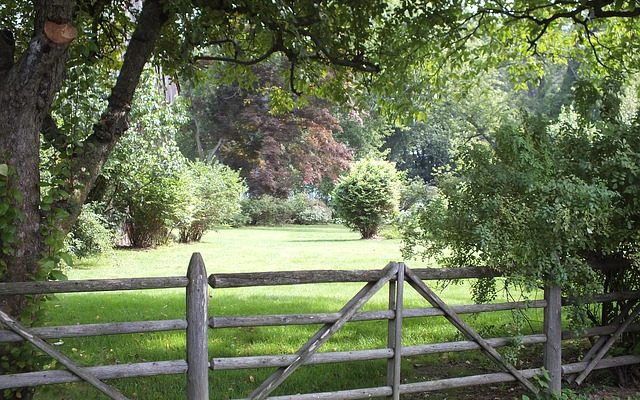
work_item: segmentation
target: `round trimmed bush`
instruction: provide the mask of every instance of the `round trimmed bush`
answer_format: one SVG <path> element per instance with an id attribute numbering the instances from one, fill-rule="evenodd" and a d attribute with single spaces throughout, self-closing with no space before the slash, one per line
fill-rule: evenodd
<path id="1" fill-rule="evenodd" d="M 368 239 L 376 237 L 379 228 L 386 220 L 391 218 L 397 212 L 402 178 L 401 174 L 396 169 L 394 164 L 387 161 L 368 159 L 354 163 L 349 174 L 340 178 L 333 192 L 332 196 L 338 217 L 349 227 L 360 232 L 363 239 Z"/>

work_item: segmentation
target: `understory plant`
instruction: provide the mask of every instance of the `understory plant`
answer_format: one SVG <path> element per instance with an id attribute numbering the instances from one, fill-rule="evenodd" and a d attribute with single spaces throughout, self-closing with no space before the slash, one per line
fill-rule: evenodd
<path id="1" fill-rule="evenodd" d="M 239 173 L 224 165 L 216 163 L 210 165 L 199 162 L 189 163 L 181 177 L 188 188 L 189 194 L 188 212 L 178 224 L 180 242 L 185 243 L 201 240 L 203 234 L 215 226 L 230 223 L 235 220 L 240 212 L 240 199 L 247 189 Z"/>
<path id="2" fill-rule="evenodd" d="M 396 169 L 394 164 L 386 161 L 371 159 L 364 159 L 353 164 L 349 173 L 339 179 L 332 194 L 333 205 L 335 206 L 337 216 L 349 227 L 360 232 L 362 239 L 370 239 L 376 237 L 379 229 L 384 222 L 390 220 L 398 210 L 398 205 L 402 179 L 402 174 Z"/>

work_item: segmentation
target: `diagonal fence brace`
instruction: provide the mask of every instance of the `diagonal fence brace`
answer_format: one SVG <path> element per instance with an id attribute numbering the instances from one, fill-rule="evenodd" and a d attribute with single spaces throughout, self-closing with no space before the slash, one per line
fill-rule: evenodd
<path id="1" fill-rule="evenodd" d="M 58 361 L 70 371 L 99 390 L 113 400 L 129 400 L 125 396 L 116 389 L 100 380 L 83 368 L 74 363 L 70 358 L 59 352 L 46 342 L 38 337 L 32 334 L 22 325 L 7 314 L 0 310 L 0 321 L 10 329 L 42 351 L 53 358 Z"/>
<path id="2" fill-rule="evenodd" d="M 589 362 L 589 363 L 575 380 L 575 384 L 581 385 L 582 383 L 593 370 L 599 361 L 605 356 L 608 351 L 627 328 L 638 316 L 640 313 L 640 303 L 634 307 L 634 308 L 628 318 L 622 323 L 619 326 L 614 333 L 610 335 L 606 342 L 601 346 L 597 352 Z"/>
<path id="3" fill-rule="evenodd" d="M 254 400 L 263 400 L 285 380 L 310 357 L 317 351 L 319 347 L 323 344 L 350 320 L 356 312 L 378 292 L 383 287 L 396 276 L 399 267 L 397 263 L 389 263 L 382 271 L 383 275 L 378 281 L 367 283 L 339 312 L 340 316 L 335 322 L 326 324 L 297 351 L 294 359 L 288 366 L 279 368 L 256 389 L 250 394 L 248 398 Z"/>
<path id="4" fill-rule="evenodd" d="M 599 337 L 597 341 L 593 344 L 589 350 L 584 356 L 582 360 L 583 362 L 587 362 L 591 361 L 598 352 L 611 336 L 611 334 L 607 334 Z M 618 326 L 623 322 L 624 316 L 628 314 L 631 310 L 633 305 L 632 301 L 626 304 L 626 305 L 615 318 L 611 325 Z M 572 385 L 579 374 L 577 373 L 571 375 L 566 378 L 566 381 Z"/>
<path id="5" fill-rule="evenodd" d="M 526 378 L 512 365 L 502 358 L 503 357 L 474 330 L 468 325 L 445 303 L 429 288 L 424 283 L 420 278 L 407 267 L 405 267 L 405 274 L 410 285 L 434 307 L 439 308 L 445 314 L 445 318 L 469 339 L 475 341 L 486 354 L 507 371 L 523 386 L 528 390 L 535 394 L 539 393 L 539 389 Z"/>

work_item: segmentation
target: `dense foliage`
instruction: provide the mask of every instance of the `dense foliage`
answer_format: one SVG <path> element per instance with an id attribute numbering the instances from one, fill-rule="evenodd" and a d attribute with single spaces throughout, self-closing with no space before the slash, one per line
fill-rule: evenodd
<path id="1" fill-rule="evenodd" d="M 282 69 L 281 63 L 271 63 L 264 66 L 252 68 L 258 78 L 254 84 L 244 87 L 238 84 L 228 85 L 216 85 L 216 75 L 209 74 L 203 83 L 191 90 L 190 95 L 193 113 L 193 123 L 187 133 L 189 137 L 182 140 L 182 147 L 191 155 L 207 161 L 215 159 L 240 171 L 253 195 L 267 194 L 283 198 L 305 187 L 317 186 L 325 180 L 334 181 L 348 166 L 352 158 L 352 152 L 345 144 L 337 142 L 334 135 L 342 130 L 338 120 L 330 110 L 330 103 L 310 97 L 294 102 L 287 93 L 279 73 Z"/>
<path id="2" fill-rule="evenodd" d="M 360 232 L 363 239 L 374 238 L 383 222 L 392 217 L 397 210 L 401 184 L 401 175 L 392 163 L 371 159 L 365 159 L 353 164 L 349 173 L 339 179 L 332 195 L 337 215 L 349 227 Z"/>
<path id="3" fill-rule="evenodd" d="M 242 201 L 242 213 L 245 218 L 245 222 L 250 225 L 261 225 L 308 224 L 325 224 L 330 222 L 332 217 L 332 211 L 324 202 L 318 199 L 313 199 L 304 194 L 300 193 L 289 198 L 283 199 L 268 195 L 264 195 L 253 198 L 248 198 Z"/>
<path id="4" fill-rule="evenodd" d="M 240 198 L 246 191 L 246 187 L 237 172 L 221 164 L 208 165 L 198 162 L 189 164 L 181 179 L 185 180 L 187 189 L 190 195 L 189 214 L 186 218 L 178 223 L 179 233 L 179 240 L 184 243 L 196 241 L 200 241 L 204 233 L 216 226 L 236 221 L 240 212 Z"/>
<path id="5" fill-rule="evenodd" d="M 565 108 L 557 119 L 551 122 L 535 117 L 525 117 L 518 123 L 504 125 L 493 133 L 493 144 L 482 142 L 471 143 L 460 150 L 456 172 L 442 173 L 438 179 L 439 194 L 418 212 L 412 224 L 407 225 L 404 234 L 407 254 L 438 257 L 446 265 L 486 265 L 521 278 L 531 286 L 550 281 L 556 282 L 574 294 L 604 286 L 604 290 L 627 289 L 636 286 L 638 267 L 636 263 L 638 236 L 637 224 L 640 219 L 640 204 L 637 199 L 640 180 L 640 128 L 638 116 L 637 86 L 623 90 L 619 82 L 610 81 L 600 86 L 587 82 L 577 84 L 575 106 Z"/>
<path id="6" fill-rule="evenodd" d="M 106 252 L 113 248 L 115 240 L 115 232 L 110 228 L 108 223 L 100 212 L 97 204 L 86 204 L 71 230 L 67 236 L 65 243 L 67 249 L 70 253 L 79 258 L 98 255 Z"/>

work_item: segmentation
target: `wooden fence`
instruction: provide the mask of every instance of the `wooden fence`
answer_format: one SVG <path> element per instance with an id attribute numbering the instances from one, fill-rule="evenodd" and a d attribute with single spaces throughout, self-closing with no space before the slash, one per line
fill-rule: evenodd
<path id="1" fill-rule="evenodd" d="M 186 288 L 187 319 L 127 322 L 26 328 L 0 310 L 0 320 L 8 329 L 0 331 L 0 342 L 28 341 L 61 363 L 68 370 L 52 370 L 0 376 L 0 390 L 4 389 L 73 382 L 84 380 L 113 399 L 127 399 L 120 392 L 103 382 L 110 379 L 187 373 L 187 399 L 209 399 L 209 373 L 215 380 L 215 371 L 251 368 L 277 368 L 275 372 L 250 395 L 249 399 L 354 399 L 374 397 L 399 398 L 401 394 L 415 393 L 505 382 L 517 382 L 533 393 L 539 390 L 529 379 L 546 371 L 551 378 L 549 392 L 560 392 L 563 374 L 566 380 L 580 384 L 592 370 L 640 363 L 640 357 L 630 355 L 605 358 L 607 352 L 623 332 L 640 331 L 640 326 L 633 323 L 640 312 L 640 308 L 630 301 L 613 325 L 588 329 L 578 333 L 561 331 L 561 307 L 578 301 L 561 298 L 559 287 L 546 288 L 544 300 L 490 304 L 448 306 L 424 282 L 445 279 L 464 279 L 499 276 L 494 270 L 479 268 L 436 269 L 411 269 L 401 263 L 391 263 L 382 270 L 341 271 L 333 270 L 216 274 L 207 277 L 203 260 L 198 253 L 193 253 L 186 277 L 112 279 L 75 281 L 0 283 L 0 296 L 36 294 L 172 288 Z M 279 285 L 292 285 L 361 282 L 366 284 L 340 311 L 329 313 L 209 317 L 208 290 L 213 289 Z M 77 365 L 42 339 L 165 331 L 186 330 L 186 359 L 88 367 Z M 513 343 L 514 338 L 503 337 L 484 339 L 460 318 L 459 314 L 478 313 L 544 307 L 544 332 L 517 338 L 524 345 L 545 344 L 544 365 L 539 368 L 518 370 L 502 358 L 495 349 Z M 208 353 L 208 329 L 286 325 L 317 325 L 322 327 L 295 354 L 241 357 L 211 358 Z M 317 364 L 387 359 L 387 378 L 384 386 L 328 392 L 269 397 L 270 393 L 300 366 Z M 501 372 L 412 383 L 401 383 L 400 366 L 402 357 L 471 350 L 480 349 L 501 368 Z M 388 320 L 387 348 L 339 352 L 317 352 L 321 345 L 349 321 Z M 469 340 L 463 341 L 404 346 L 401 342 L 403 319 L 432 317 L 443 316 Z M 581 362 L 561 365 L 561 342 L 566 339 L 600 337 Z M 388 310 L 361 312 L 361 308 L 374 294 L 386 285 L 389 293 Z M 432 307 L 404 309 L 404 293 L 407 283 L 429 302 Z M 639 299 L 639 292 L 601 294 L 588 299 L 592 303 Z"/>

